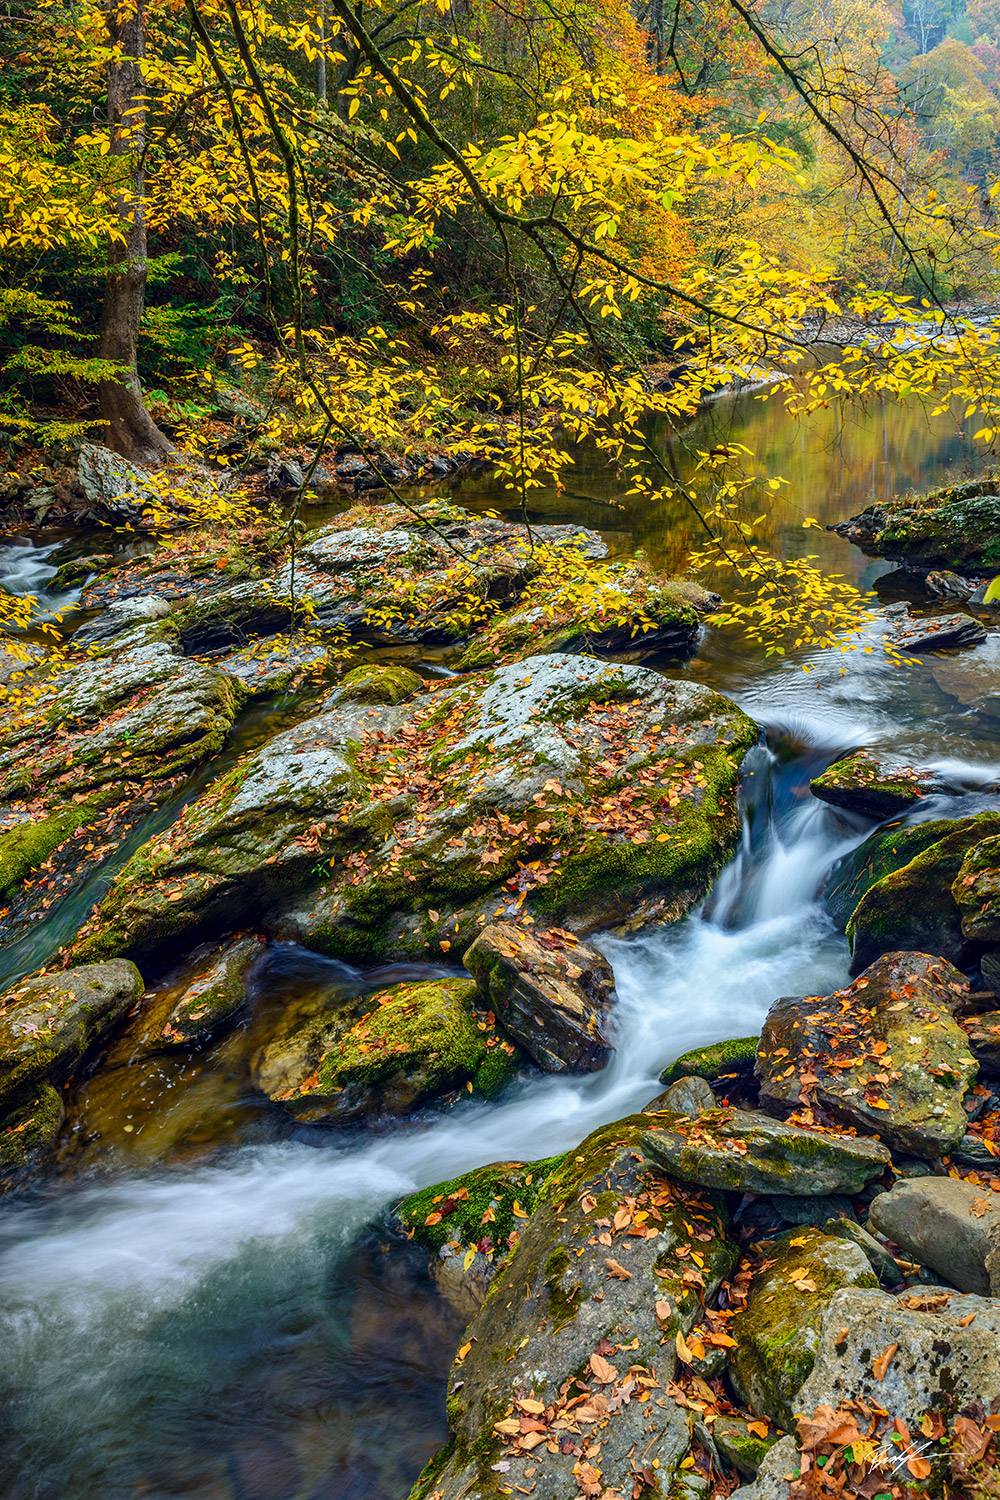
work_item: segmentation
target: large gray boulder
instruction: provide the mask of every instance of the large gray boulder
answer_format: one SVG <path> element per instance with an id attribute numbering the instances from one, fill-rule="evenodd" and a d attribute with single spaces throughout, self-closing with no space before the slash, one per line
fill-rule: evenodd
<path id="1" fill-rule="evenodd" d="M 890 1153 L 879 1141 L 820 1133 L 773 1119 L 764 1113 L 729 1108 L 704 1111 L 694 1118 L 679 1116 L 663 1128 L 649 1131 L 644 1138 L 645 1149 L 676 1178 L 711 1188 L 746 1192 L 815 1195 L 858 1191 L 892 1164 Z"/>
<path id="2" fill-rule="evenodd" d="M 958 1178 L 931 1176 L 897 1182 L 891 1191 L 878 1195 L 869 1206 L 869 1222 L 872 1228 L 901 1247 L 914 1260 L 933 1269 L 959 1290 L 984 1296 L 991 1294 L 990 1278 L 986 1266 L 990 1231 L 1000 1224 L 1000 1194 Z"/>

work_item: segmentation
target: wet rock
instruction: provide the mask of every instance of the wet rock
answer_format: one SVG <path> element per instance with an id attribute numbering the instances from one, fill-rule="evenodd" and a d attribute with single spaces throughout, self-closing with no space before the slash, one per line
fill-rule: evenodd
<path id="1" fill-rule="evenodd" d="M 92 620 L 86 622 L 75 631 L 72 638 L 74 647 L 105 642 L 130 630 L 136 625 L 165 618 L 170 614 L 170 604 L 164 599 L 151 595 L 144 598 L 138 597 L 113 603 L 103 614 Z"/>
<path id="2" fill-rule="evenodd" d="M 485 928 L 463 956 L 463 964 L 476 979 L 482 1003 L 495 1012 L 503 1029 L 547 1072 L 593 1072 L 604 1066 L 611 1054 L 610 1012 L 617 999 L 611 965 L 598 950 L 560 931 L 528 932 L 510 923 L 496 923 Z"/>
<path id="3" fill-rule="evenodd" d="M 984 1296 L 992 1294 L 986 1266 L 989 1230 L 1000 1221 L 1000 1194 L 957 1178 L 932 1176 L 895 1184 L 891 1191 L 877 1196 L 870 1205 L 869 1222 L 872 1228 L 901 1247 L 913 1259 L 933 1269 L 959 1290 Z"/>
<path id="4" fill-rule="evenodd" d="M 205 596 L 177 612 L 176 623 L 182 647 L 187 654 L 196 655 L 233 646 L 242 646 L 252 640 L 274 635 L 292 626 L 297 616 L 289 597 L 268 580 L 250 580 Z"/>
<path id="5" fill-rule="evenodd" d="M 404 985 L 366 997 L 362 1007 L 340 1007 L 331 1014 L 292 1028 L 269 1042 L 253 1062 L 254 1083 L 265 1093 L 304 1121 L 341 1123 L 365 1117 L 404 1116 L 420 1105 L 467 1084 L 488 1098 L 498 1093 L 516 1069 L 516 1052 L 474 1008 L 475 985 L 460 979 Z"/>
<path id="6" fill-rule="evenodd" d="M 772 1445 L 762 1460 L 755 1482 L 733 1492 L 729 1500 L 788 1500 L 790 1493 L 789 1480 L 799 1474 L 799 1455 L 795 1439 L 787 1435 Z"/>
<path id="7" fill-rule="evenodd" d="M 865 1253 L 856 1245 L 813 1229 L 800 1229 L 781 1237 L 751 1282 L 746 1305 L 733 1320 L 731 1330 L 738 1346 L 732 1353 L 731 1376 L 739 1397 L 755 1414 L 766 1417 L 788 1431 L 795 1426 L 795 1413 L 803 1409 L 797 1396 L 812 1368 L 820 1346 L 824 1315 L 834 1295 L 846 1287 L 874 1288 L 877 1282 Z"/>
<path id="8" fill-rule="evenodd" d="M 72 558 L 60 564 L 48 587 L 53 592 L 65 591 L 82 584 L 113 562 L 113 553 L 98 553 Z"/>
<path id="9" fill-rule="evenodd" d="M 713 1084 L 744 1075 L 752 1075 L 759 1037 L 753 1036 L 715 1043 L 689 1051 L 679 1057 L 661 1073 L 661 1082 L 668 1085 L 687 1075 L 695 1075 Z"/>
<path id="10" fill-rule="evenodd" d="M 64 1118 L 64 1105 L 60 1093 L 49 1084 L 43 1083 L 36 1092 L 6 1113 L 0 1131 L 0 1191 L 18 1186 L 36 1170 L 49 1161 Z"/>
<path id="11" fill-rule="evenodd" d="M 703 1113 L 695 1119 L 679 1117 L 669 1126 L 647 1133 L 643 1144 L 652 1157 L 677 1178 L 709 1188 L 748 1192 L 805 1195 L 856 1191 L 884 1172 L 891 1159 L 888 1150 L 877 1141 L 813 1132 L 752 1111 L 721 1109 Z"/>
<path id="12" fill-rule="evenodd" d="M 975 591 L 977 585 L 974 580 L 964 578 L 949 570 L 932 570 L 924 577 L 924 585 L 928 593 L 937 598 L 967 601 Z"/>
<path id="13" fill-rule="evenodd" d="M 180 1046 L 185 1047 L 201 1044 L 233 1019 L 247 1000 L 245 981 L 250 966 L 266 951 L 266 945 L 258 937 L 246 936 L 225 945 L 220 953 L 205 962 L 202 973 L 186 987 L 167 1017 L 158 1039 L 160 1047 Z"/>
<path id="14" fill-rule="evenodd" d="M 95 1041 L 101 1039 L 142 995 L 143 983 L 136 966 L 121 959 L 105 963 L 86 965 L 56 973 L 40 973 L 18 983 L 0 998 L 0 1110 L 4 1115 L 38 1089 L 41 1083 L 65 1080 Z"/>
<path id="15" fill-rule="evenodd" d="M 832 529 L 854 542 L 865 552 L 910 564 L 989 572 L 996 569 L 995 538 L 1000 525 L 1000 481 L 988 477 L 941 489 L 920 497 L 905 497 L 868 506 L 865 511 Z"/>
<path id="16" fill-rule="evenodd" d="M 272 694 L 296 685 L 306 678 L 321 677 L 330 656 L 325 646 L 308 636 L 278 634 L 253 644 L 229 655 L 217 659 L 216 665 L 239 682 L 248 698 L 255 698 Z"/>
<path id="17" fill-rule="evenodd" d="M 991 993 L 996 997 L 1000 999 L 1000 952 L 993 951 L 982 955 L 980 962 L 980 968 L 983 982 Z"/>
<path id="18" fill-rule="evenodd" d="M 919 770 L 866 751 L 859 751 L 831 765 L 821 776 L 810 781 L 810 789 L 816 797 L 830 804 L 862 815 L 880 820 L 907 809 L 929 793 L 941 790 L 940 783 L 933 773 Z"/>
<path id="19" fill-rule="evenodd" d="M 797 1108 L 803 1099 L 817 1102 L 834 1117 L 917 1157 L 934 1159 L 948 1152 L 964 1135 L 967 1122 L 962 1100 L 977 1070 L 965 1036 L 951 1014 L 952 1006 L 968 990 L 964 976 L 945 961 L 920 953 L 899 953 L 883 956 L 847 988 L 828 997 L 784 997 L 771 1008 L 762 1033 L 756 1064 L 762 1104 L 783 1111 Z"/>
<path id="20" fill-rule="evenodd" d="M 768 1200 L 786 1225 L 825 1227 L 828 1221 L 838 1222 L 835 1216 L 853 1214 L 851 1199 L 841 1194 L 808 1196 L 775 1193 L 770 1195 Z"/>
<path id="21" fill-rule="evenodd" d="M 956 614 L 948 616 L 906 620 L 892 626 L 886 637 L 897 649 L 914 653 L 979 645 L 986 640 L 987 633 L 984 626 L 972 616 L 964 614 Z"/>
<path id="22" fill-rule="evenodd" d="M 416 673 L 401 665 L 394 663 L 369 663 L 353 669 L 345 675 L 333 696 L 338 701 L 353 701 L 363 703 L 400 704 L 425 689 L 425 683 Z"/>
<path id="23" fill-rule="evenodd" d="M 982 841 L 967 852 L 950 890 L 961 914 L 961 930 L 966 938 L 979 942 L 994 943 L 1000 940 L 1000 834 Z"/>
<path id="24" fill-rule="evenodd" d="M 906 950 L 937 954 L 955 963 L 962 957 L 965 940 L 960 903 L 953 892 L 968 855 L 999 829 L 1000 813 L 986 813 L 952 824 L 938 841 L 922 849 L 907 863 L 870 885 L 850 916 L 846 929 L 852 952 L 852 972 L 857 973 L 884 953 Z"/>
<path id="25" fill-rule="evenodd" d="M 713 1440 L 723 1462 L 736 1469 L 740 1476 L 745 1479 L 755 1478 L 769 1451 L 780 1439 L 776 1433 L 769 1433 L 765 1438 L 751 1430 L 750 1423 L 745 1419 L 719 1415 L 713 1423 L 711 1430 Z"/>
<path id="26" fill-rule="evenodd" d="M 717 1100 L 710 1086 L 703 1078 L 694 1075 L 678 1079 L 653 1102 L 659 1110 L 694 1117 L 706 1111 L 716 1109 Z"/>
<path id="27" fill-rule="evenodd" d="M 515 1247 L 549 1176 L 563 1161 L 562 1156 L 531 1163 L 499 1163 L 476 1169 L 450 1181 L 421 1191 L 397 1203 L 389 1218 L 390 1229 L 426 1246 L 433 1254 L 432 1271 L 443 1293 L 466 1318 L 472 1318 L 482 1304 L 493 1276 Z"/>
<path id="28" fill-rule="evenodd" d="M 562 1500 L 577 1489 L 580 1477 L 622 1495 L 631 1493 L 635 1453 L 640 1452 L 666 1493 L 690 1444 L 689 1417 L 662 1390 L 677 1368 L 676 1333 L 690 1331 L 734 1261 L 722 1216 L 698 1193 L 680 1188 L 642 1158 L 637 1146 L 648 1116 L 604 1127 L 568 1154 L 550 1178 L 513 1254 L 496 1276 L 481 1309 L 470 1325 L 449 1380 L 449 1443 L 422 1475 L 416 1494 L 450 1500 L 494 1497 L 498 1485 L 530 1487 L 537 1500 Z M 695 1279 L 686 1253 L 696 1226 L 703 1266 Z M 586 1400 L 567 1406 L 579 1394 Z"/>
<path id="29" fill-rule="evenodd" d="M 972 1053 L 985 1071 L 995 1075 L 1000 1073 L 1000 1011 L 993 1011 L 970 1018 L 963 1023 Z"/>
<path id="30" fill-rule="evenodd" d="M 530 913 L 537 925 L 568 925 L 578 932 L 679 916 L 702 894 L 739 839 L 736 793 L 739 763 L 758 732 L 728 701 L 695 684 L 669 681 L 643 668 L 611 665 L 586 657 L 544 655 L 395 707 L 347 703 L 295 726 L 245 758 L 189 808 L 184 820 L 143 848 L 122 871 L 98 913 L 97 930 L 81 953 L 145 951 L 217 923 L 268 922 L 270 935 L 297 940 L 320 952 L 355 960 L 462 952 L 487 920 Z"/>
<path id="31" fill-rule="evenodd" d="M 830 1219 L 822 1226 L 824 1233 L 848 1240 L 858 1246 L 866 1256 L 880 1284 L 893 1287 L 898 1286 L 902 1279 L 902 1274 L 893 1257 L 883 1244 L 851 1217 L 836 1217 Z"/>
<path id="32" fill-rule="evenodd" d="M 979 838 L 986 838 L 994 831 L 1000 831 L 995 822 L 987 821 L 997 815 L 983 813 L 981 822 L 971 819 L 937 819 L 910 825 L 895 824 L 883 829 L 877 829 L 857 847 L 835 864 L 828 878 L 823 894 L 824 903 L 832 919 L 844 931 L 852 914 L 865 893 L 880 880 L 908 865 L 910 861 L 943 838 L 966 830 L 979 831 Z"/>
<path id="33" fill-rule="evenodd" d="M 845 1401 L 866 1401 L 877 1405 L 915 1429 L 926 1411 L 960 1409 L 972 1400 L 981 1400 L 988 1409 L 1000 1395 L 1000 1303 L 977 1296 L 928 1296 L 912 1290 L 895 1297 L 881 1291 L 847 1288 L 834 1294 L 823 1317 L 822 1335 L 813 1366 L 796 1399 L 796 1410 L 813 1413 L 821 1404 L 837 1408 Z M 890 1358 L 880 1379 L 872 1369 L 888 1353 Z M 931 1305 L 928 1311 L 920 1307 L 921 1300 Z"/>

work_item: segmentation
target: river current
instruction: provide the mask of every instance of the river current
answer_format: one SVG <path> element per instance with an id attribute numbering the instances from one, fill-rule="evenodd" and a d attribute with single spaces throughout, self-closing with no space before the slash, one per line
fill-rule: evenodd
<path id="1" fill-rule="evenodd" d="M 419 1251 L 386 1249 L 373 1225 L 388 1202 L 488 1161 L 541 1158 L 572 1147 L 597 1126 L 640 1108 L 656 1095 L 663 1066 L 695 1044 L 757 1032 L 771 1003 L 783 993 L 826 993 L 847 978 L 848 952 L 818 899 L 827 872 L 870 828 L 812 799 L 807 780 L 849 748 L 871 744 L 938 767 L 956 789 L 947 815 L 984 804 L 982 788 L 1000 773 L 995 727 L 976 710 L 980 689 L 996 676 L 998 635 L 973 652 L 895 667 L 861 640 L 807 659 L 749 657 L 738 638 L 709 633 L 694 661 L 663 670 L 705 681 L 734 697 L 763 728 L 744 775 L 744 843 L 702 907 L 674 926 L 602 943 L 616 971 L 616 1053 L 604 1072 L 579 1078 L 530 1077 L 493 1104 L 468 1103 L 393 1130 L 297 1140 L 241 1138 L 222 1152 L 116 1158 L 0 1209 L 0 1381 L 6 1412 L 0 1434 L 0 1496 L 18 1500 L 403 1500 L 421 1466 L 444 1438 L 444 1375 L 462 1329 L 434 1290 Z M 736 433 L 755 450 L 761 474 L 780 472 L 793 480 L 775 510 L 769 542 L 786 553 L 818 550 L 824 566 L 868 586 L 884 569 L 832 536 L 802 531 L 802 518 L 842 519 L 879 494 L 961 473 L 971 450 L 958 422 L 902 407 L 796 427 L 775 404 L 722 403 L 680 447 L 689 452 L 711 433 Z M 579 520 L 604 531 L 615 551 L 643 544 L 656 561 L 679 567 L 690 539 L 682 514 L 636 515 L 606 476 L 582 468 L 576 497 L 541 496 L 539 516 Z M 303 978 L 348 983 L 340 967 L 288 947 L 276 949 L 270 969 L 271 1001 Z M 0 549 L 0 570 L 11 589 L 38 588 L 48 559 L 14 546 Z M 458 502 L 503 508 L 505 498 L 482 481 L 463 486 Z M 149 1111 L 166 1108 L 161 1094 L 149 1082 Z M 197 1101 L 200 1066 L 185 1080 Z"/>

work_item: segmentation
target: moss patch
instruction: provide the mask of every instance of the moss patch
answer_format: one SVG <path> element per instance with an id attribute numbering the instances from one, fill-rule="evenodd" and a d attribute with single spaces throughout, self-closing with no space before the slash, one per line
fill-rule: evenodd
<path id="1" fill-rule="evenodd" d="M 759 1038 L 753 1036 L 725 1041 L 694 1049 L 679 1057 L 661 1073 L 661 1082 L 668 1085 L 683 1077 L 696 1076 L 710 1082 L 732 1074 L 752 1072 Z"/>
<path id="2" fill-rule="evenodd" d="M 367 703 L 398 704 L 413 696 L 424 687 L 423 679 L 407 668 L 396 664 L 369 663 L 358 667 L 347 673 L 341 682 L 338 696 L 340 700 Z"/>
<path id="3" fill-rule="evenodd" d="M 558 1156 L 531 1163 L 502 1163 L 480 1168 L 447 1182 L 423 1190 L 398 1203 L 392 1217 L 404 1231 L 434 1252 L 449 1244 L 460 1250 L 476 1246 L 491 1259 L 510 1245 L 535 1207 L 542 1187 L 563 1158 Z"/>

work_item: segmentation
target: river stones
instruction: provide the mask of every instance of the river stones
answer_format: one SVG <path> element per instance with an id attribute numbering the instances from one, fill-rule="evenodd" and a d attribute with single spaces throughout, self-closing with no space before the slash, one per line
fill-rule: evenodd
<path id="1" fill-rule="evenodd" d="M 508 923 L 494 923 L 484 929 L 463 957 L 463 964 L 477 981 L 482 1003 L 494 1011 L 502 1028 L 547 1072 L 593 1072 L 603 1067 L 611 1054 L 610 1012 L 617 998 L 611 965 L 597 949 L 560 930 L 532 933 Z"/>
<path id="2" fill-rule="evenodd" d="M 701 1077 L 711 1084 L 743 1075 L 752 1075 L 758 1041 L 757 1035 L 744 1038 L 729 1040 L 694 1049 L 680 1056 L 661 1073 L 661 1082 L 668 1085 L 689 1075 Z"/>
<path id="3" fill-rule="evenodd" d="M 894 1258 L 881 1242 L 860 1225 L 855 1219 L 848 1217 L 835 1217 L 828 1220 L 822 1226 L 824 1233 L 848 1240 L 858 1246 L 865 1254 L 880 1284 L 892 1287 L 898 1286 L 902 1280 L 902 1274 Z"/>
<path id="4" fill-rule="evenodd" d="M 1000 1224 L 1000 1194 L 957 1178 L 932 1176 L 896 1183 L 892 1190 L 873 1199 L 869 1209 L 869 1222 L 872 1228 L 901 1247 L 913 1260 L 931 1267 L 959 1290 L 984 1296 L 993 1294 L 986 1266 L 990 1231 Z"/>
<path id="5" fill-rule="evenodd" d="M 883 953 L 906 950 L 937 954 L 953 962 L 961 958 L 965 940 L 961 909 L 953 893 L 967 856 L 992 835 L 1000 832 L 1000 814 L 989 812 L 955 823 L 934 843 L 917 852 L 909 862 L 870 885 L 855 908 L 845 928 L 852 948 L 852 972 L 858 973 Z"/>
<path id="6" fill-rule="evenodd" d="M 390 1229 L 426 1246 L 432 1253 L 432 1272 L 444 1295 L 468 1320 L 479 1310 L 495 1272 L 514 1249 L 548 1178 L 563 1160 L 562 1156 L 531 1163 L 498 1163 L 471 1171 L 455 1179 L 417 1192 L 396 1205 L 389 1218 Z"/>
<path id="7" fill-rule="evenodd" d="M 706 1111 L 716 1109 L 717 1103 L 714 1092 L 706 1080 L 696 1075 L 692 1075 L 677 1079 L 645 1109 L 648 1111 L 661 1111 L 695 1117 Z"/>
<path id="8" fill-rule="evenodd" d="M 855 1192 L 883 1173 L 892 1160 L 887 1149 L 876 1141 L 816 1132 L 782 1122 L 762 1113 L 733 1109 L 703 1111 L 697 1118 L 675 1117 L 661 1129 L 648 1131 L 643 1138 L 644 1148 L 676 1178 L 710 1188 L 747 1192 L 810 1195 Z"/>
<path id="9" fill-rule="evenodd" d="M 963 829 L 981 829 L 980 838 L 985 838 L 995 831 L 1000 832 L 1000 826 L 988 820 L 998 818 L 997 814 L 987 813 L 974 818 L 953 819 L 940 818 L 913 824 L 894 823 L 885 828 L 876 829 L 859 845 L 834 865 L 823 890 L 823 901 L 833 921 L 843 931 L 861 899 L 877 882 L 907 865 L 918 855 L 947 836 L 959 833 Z"/>
<path id="10" fill-rule="evenodd" d="M 242 646 L 251 640 L 276 634 L 293 626 L 299 613 L 286 592 L 269 579 L 243 581 L 195 600 L 177 612 L 174 617 L 181 644 L 186 653 L 193 655 L 233 646 Z"/>
<path id="11" fill-rule="evenodd" d="M 960 613 L 951 615 L 919 619 L 905 619 L 898 624 L 893 622 L 887 638 L 897 649 L 914 653 L 979 645 L 987 639 L 985 627 L 971 615 Z"/>
<path id="12" fill-rule="evenodd" d="M 64 1107 L 61 1094 L 51 1084 L 43 1083 L 36 1091 L 4 1115 L 0 1133 L 0 1192 L 17 1186 L 36 1169 L 49 1159 L 64 1118 Z"/>
<path id="13" fill-rule="evenodd" d="M 855 517 L 832 528 L 858 545 L 863 551 L 914 565 L 953 568 L 962 571 L 997 571 L 996 537 L 1000 527 L 1000 480 L 985 477 L 913 497 L 908 496 L 871 505 Z"/>
<path id="14" fill-rule="evenodd" d="M 243 760 L 188 807 L 175 825 L 139 850 L 117 879 L 77 951 L 83 955 L 161 950 L 183 932 L 194 938 L 213 925 L 266 921 L 269 933 L 351 961 L 434 956 L 465 950 L 488 920 L 526 915 L 579 932 L 677 917 L 700 897 L 739 839 L 736 785 L 742 756 L 757 739 L 756 726 L 728 701 L 694 683 L 671 682 L 641 667 L 610 665 L 589 657 L 556 655 L 534 657 L 396 707 L 346 703 L 295 726 Z"/>
<path id="15" fill-rule="evenodd" d="M 786 1233 L 777 1242 L 750 1283 L 747 1302 L 730 1325 L 737 1344 L 731 1358 L 731 1376 L 738 1395 L 751 1410 L 787 1430 L 794 1428 L 795 1413 L 803 1409 L 797 1402 L 798 1393 L 813 1366 L 820 1345 L 824 1314 L 834 1294 L 846 1287 L 876 1287 L 876 1278 L 862 1249 L 848 1241 L 807 1228 Z"/>
<path id="16" fill-rule="evenodd" d="M 786 997 L 774 1003 L 763 1028 L 756 1063 L 762 1105 L 784 1112 L 814 1100 L 836 1118 L 912 1156 L 937 1159 L 959 1143 L 968 1126 L 962 1098 L 978 1071 L 965 1036 L 950 1011 L 968 989 L 963 975 L 946 961 L 916 952 L 884 955 L 848 987 L 828 997 Z"/>
<path id="17" fill-rule="evenodd" d="M 223 946 L 221 953 L 209 954 L 203 962 L 202 972 L 186 986 L 166 1018 L 155 1043 L 158 1048 L 187 1047 L 201 1044 L 234 1018 L 247 999 L 245 978 L 250 966 L 267 950 L 264 942 L 256 936 L 245 936 Z"/>
<path id="18" fill-rule="evenodd" d="M 950 890 L 960 910 L 962 933 L 966 938 L 979 942 L 996 943 L 1000 938 L 1000 834 L 980 842 L 967 853 Z"/>
<path id="19" fill-rule="evenodd" d="M 0 998 L 0 1117 L 35 1092 L 43 1081 L 64 1081 L 94 1042 L 102 1038 L 143 994 L 143 981 L 134 965 L 121 959 L 53 973 L 40 973 L 18 983 Z"/>
<path id="20" fill-rule="evenodd" d="M 369 703 L 397 704 L 405 701 L 424 689 L 425 683 L 416 673 L 397 663 L 370 662 L 355 668 L 344 676 L 335 693 L 336 700 Z"/>
<path id="21" fill-rule="evenodd" d="M 382 1115 L 397 1117 L 464 1085 L 488 1097 L 497 1094 L 516 1069 L 516 1049 L 474 1008 L 475 986 L 470 980 L 457 979 L 402 985 L 373 995 L 280 1033 L 266 1045 L 252 1062 L 255 1085 L 300 1119 L 310 1122 L 341 1123 Z"/>
<path id="22" fill-rule="evenodd" d="M 595 1132 L 552 1173 L 510 1259 L 496 1274 L 483 1306 L 469 1326 L 449 1380 L 449 1442 L 419 1480 L 413 1496 L 473 1500 L 496 1496 L 498 1487 L 528 1487 L 539 1500 L 563 1500 L 585 1482 L 624 1496 L 632 1493 L 635 1455 L 640 1453 L 666 1494 L 690 1443 L 689 1417 L 663 1390 L 677 1368 L 676 1333 L 688 1333 L 734 1263 L 735 1249 L 725 1240 L 725 1218 L 694 1190 L 681 1188 L 642 1158 L 637 1146 L 649 1117 L 633 1117 Z M 697 1247 L 700 1265 L 691 1263 L 691 1248 Z"/>
<path id="23" fill-rule="evenodd" d="M 141 624 L 163 619 L 170 615 L 170 604 L 158 595 L 149 595 L 115 602 L 105 611 L 94 619 L 87 621 L 73 632 L 72 641 L 74 649 L 96 643 L 103 644 Z"/>
<path id="24" fill-rule="evenodd" d="M 823 1315 L 821 1339 L 808 1377 L 795 1397 L 795 1410 L 811 1414 L 821 1406 L 837 1408 L 845 1401 L 870 1402 L 915 1429 L 927 1411 L 956 1411 L 973 1401 L 981 1401 L 988 1411 L 1000 1395 L 1000 1302 L 982 1297 L 942 1293 L 937 1288 L 913 1289 L 897 1296 L 855 1286 L 836 1291 Z"/>
<path id="25" fill-rule="evenodd" d="M 906 810 L 930 793 L 941 790 L 939 781 L 932 772 L 919 770 L 869 751 L 859 751 L 831 765 L 809 783 L 813 795 L 834 806 L 879 820 Z"/>

